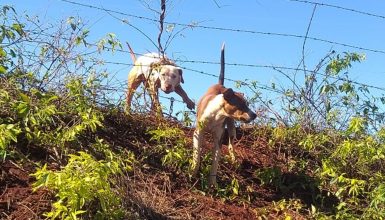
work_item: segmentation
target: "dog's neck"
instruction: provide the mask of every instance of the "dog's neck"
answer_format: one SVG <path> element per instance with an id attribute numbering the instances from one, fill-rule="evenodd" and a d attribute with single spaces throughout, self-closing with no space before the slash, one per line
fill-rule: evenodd
<path id="1" fill-rule="evenodd" d="M 176 64 L 174 62 L 167 58 L 159 58 L 159 61 L 157 62 L 151 63 L 150 67 L 153 69 L 156 68 L 158 68 L 163 65 L 169 65 L 176 66 Z"/>

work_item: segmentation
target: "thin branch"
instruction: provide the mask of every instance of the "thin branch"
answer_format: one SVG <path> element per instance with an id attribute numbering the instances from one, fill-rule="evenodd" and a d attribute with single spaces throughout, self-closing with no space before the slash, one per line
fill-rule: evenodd
<path id="1" fill-rule="evenodd" d="M 311 17 L 307 28 L 305 36 L 302 47 L 302 59 L 303 69 L 306 77 L 306 73 L 305 56 L 305 50 L 306 42 L 308 38 L 308 36 L 312 22 L 317 6 L 317 4 L 315 4 L 313 9 Z"/>
<path id="2" fill-rule="evenodd" d="M 159 26 L 158 43 L 158 48 L 160 53 L 164 58 L 164 50 L 161 42 L 161 38 L 163 33 L 164 20 L 166 11 L 166 0 L 161 0 L 161 11 L 159 21 Z"/>

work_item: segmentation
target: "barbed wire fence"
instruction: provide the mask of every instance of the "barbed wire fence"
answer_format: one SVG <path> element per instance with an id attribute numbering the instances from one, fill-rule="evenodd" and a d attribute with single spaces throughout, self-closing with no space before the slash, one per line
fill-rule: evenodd
<path id="1" fill-rule="evenodd" d="M 234 32 L 240 34 L 264 35 L 271 36 L 275 36 L 287 38 L 297 38 L 303 40 L 303 51 L 307 40 L 311 40 L 344 47 L 346 48 L 355 49 L 378 54 L 385 55 L 385 51 L 380 49 L 368 48 L 360 45 L 356 45 L 314 37 L 309 34 L 309 30 L 311 25 L 311 19 L 309 25 L 304 35 L 291 34 L 276 32 L 267 32 L 252 30 L 234 28 L 222 27 L 208 26 L 195 23 L 189 24 L 177 22 L 164 21 L 164 24 L 179 26 L 183 28 L 192 28 L 207 29 L 215 31 L 230 32 Z M 338 76 L 332 76 L 318 70 L 318 71 L 307 69 L 303 59 L 303 63 L 302 67 L 299 66 L 295 67 L 272 65 L 253 64 L 243 63 L 226 63 L 227 66 L 270 69 L 280 74 L 284 74 L 283 71 L 291 71 L 296 72 L 301 71 L 308 72 L 313 74 L 351 83 L 369 89 L 374 89 L 385 93 L 385 88 L 367 84 Z M 103 7 L 99 7 L 70 0 L 59 0 L 63 2 L 74 5 L 88 8 L 105 12 L 105 13 L 139 31 L 141 30 L 133 25 L 125 18 L 120 18 L 117 16 L 121 16 L 158 23 L 159 20 L 109 9 Z M 342 7 L 334 5 L 310 1 L 300 0 L 288 0 L 295 3 L 309 4 L 314 5 L 312 19 L 317 7 L 329 7 L 360 14 L 365 16 L 369 16 L 381 19 L 385 19 L 385 16 L 375 14 L 367 12 Z M 199 64 L 218 65 L 221 63 L 214 61 L 210 61 L 183 59 L 177 59 L 176 61 L 182 69 L 187 70 L 193 73 L 217 78 L 219 76 L 213 73 L 185 66 L 185 64 Z M 251 87 L 265 91 L 273 92 L 283 94 L 283 90 L 270 85 L 263 84 L 256 82 L 250 83 L 245 81 L 245 79 L 238 79 L 226 78 L 226 80 L 239 84 L 239 85 Z M 124 94 L 125 88 L 125 82 L 117 81 L 113 82 L 118 86 L 113 86 L 113 83 L 104 89 Z M 127 67 L 133 67 L 132 63 L 110 61 L 108 60 L 101 60 L 101 63 L 113 65 L 121 65 Z M 170 100 L 170 106 L 174 106 L 174 102 L 178 102 L 182 103 L 183 101 L 170 97 L 161 96 L 161 98 Z M 119 48 L 115 48 L 116 51 L 129 54 L 130 51 Z M 94 47 L 98 47 L 97 43 L 87 43 L 87 46 Z M 138 56 L 142 56 L 146 54 L 134 53 Z M 154 44 L 156 46 L 159 46 L 160 36 L 158 38 L 158 45 Z M 113 48 L 106 47 L 106 49 L 113 50 Z M 172 108 L 168 110 L 172 113 L 173 109 Z M 43 34 L 50 35 L 44 32 L 40 34 Z M 119 99 L 123 99 L 121 95 Z"/>
<path id="2" fill-rule="evenodd" d="M 220 27 L 201 25 L 198 23 L 193 23 L 189 24 L 171 21 L 164 21 L 164 24 L 192 28 L 206 29 L 227 32 L 232 32 L 248 34 L 259 35 L 277 36 L 282 37 L 298 38 L 302 39 L 307 38 L 307 39 L 321 42 L 335 45 L 342 46 L 347 48 L 356 49 L 369 52 L 377 53 L 385 55 L 385 51 L 384 50 L 369 48 L 357 45 L 347 44 L 349 43 L 338 42 L 326 39 L 302 35 L 285 33 L 273 32 L 268 32 L 252 30 L 234 28 Z M 160 22 L 158 20 L 142 16 L 139 16 L 119 11 L 104 8 L 82 3 L 77 2 L 69 0 L 59 0 L 71 4 L 76 5 L 96 10 L 103 11 L 107 13 L 112 13 L 133 18 L 143 20 L 150 21 L 156 23 Z M 127 19 L 120 19 L 121 21 L 125 21 L 125 23 L 129 23 Z"/>
<path id="3" fill-rule="evenodd" d="M 272 35 L 284 37 L 291 37 L 300 38 L 306 40 L 308 39 L 327 43 L 360 50 L 374 53 L 385 54 L 385 50 L 373 49 L 355 45 L 328 40 L 319 38 L 312 37 L 307 34 L 303 35 L 298 35 L 274 32 L 265 32 L 248 30 L 217 27 L 191 24 L 186 24 L 175 22 L 170 22 L 164 21 L 165 24 L 169 24 L 176 25 L 193 28 L 200 28 L 224 31 L 246 33 L 268 35 Z M 59 0 L 67 3 L 102 11 L 126 16 L 149 21 L 155 22 L 159 22 L 159 20 L 154 19 L 109 9 L 99 7 L 82 3 L 75 2 L 70 0 Z M 283 66 L 271 65 L 248 64 L 242 63 L 226 63 L 227 66 L 250 67 L 261 68 L 278 69 L 285 70 L 300 71 L 304 70 L 304 68 Z M 308 1 L 298 0 L 290 0 L 288 1 L 299 2 L 321 6 L 334 7 L 342 10 L 346 10 L 362 14 L 369 16 L 380 17 L 385 19 L 385 16 L 378 15 L 370 13 L 342 7 L 328 4 Z M 214 61 L 190 60 L 185 60 L 179 59 L 175 61 L 183 63 L 208 64 L 218 65 L 221 63 Z M 352 80 L 348 80 L 348 81 L 352 83 L 370 88 L 376 89 L 380 90 L 385 91 L 385 87 L 374 86 L 362 83 Z M 188 69 L 197 73 L 201 73 L 205 75 L 209 75 L 217 77 L 217 75 L 213 74 L 208 74 L 203 71 Z M 117 51 L 130 54 L 128 50 L 116 49 Z M 125 19 L 115 18 L 125 23 L 130 23 Z M 139 53 L 135 53 L 135 55 L 140 56 L 146 55 Z M 342 78 L 335 77 L 335 79 L 342 80 L 347 80 Z M 117 62 L 116 64 L 124 65 L 126 63 L 121 63 Z M 237 82 L 241 80 L 234 80 L 228 79 L 231 81 Z M 318 72 L 316 74 L 324 75 L 324 73 Z M 89 44 L 92 46 L 98 46 L 93 44 Z M 114 62 L 107 62 L 111 64 L 114 64 Z M 305 70 L 306 71 L 312 71 L 310 70 Z"/>

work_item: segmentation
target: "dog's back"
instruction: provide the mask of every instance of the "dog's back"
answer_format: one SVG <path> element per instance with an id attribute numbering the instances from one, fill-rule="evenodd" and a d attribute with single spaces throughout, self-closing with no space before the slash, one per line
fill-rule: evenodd
<path id="1" fill-rule="evenodd" d="M 136 75 L 142 75 L 142 74 L 147 78 L 150 73 L 151 66 L 153 63 L 157 63 L 160 61 L 161 57 L 159 53 L 153 52 L 152 53 L 148 53 L 143 55 L 139 57 L 135 60 L 134 67 L 132 71 L 136 72 Z"/>

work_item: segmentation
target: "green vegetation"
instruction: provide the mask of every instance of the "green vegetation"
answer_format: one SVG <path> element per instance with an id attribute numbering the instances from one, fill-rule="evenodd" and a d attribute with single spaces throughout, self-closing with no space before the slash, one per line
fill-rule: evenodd
<path id="1" fill-rule="evenodd" d="M 181 171 L 187 167 L 188 167 L 191 153 L 187 148 L 187 141 L 184 137 L 184 133 L 181 129 L 173 127 L 164 127 L 160 127 L 154 130 L 149 130 L 148 132 L 151 136 L 150 140 L 158 142 L 157 148 L 162 151 L 163 151 L 164 155 L 162 159 L 162 164 L 168 166 L 178 169 Z"/>
<path id="2" fill-rule="evenodd" d="M 48 218 L 57 219 L 76 219 L 80 216 L 89 216 L 100 219 L 115 219 L 124 217 L 120 199 L 112 188 L 113 180 L 112 176 L 121 175 L 123 170 L 128 172 L 134 159 L 130 154 L 122 153 L 118 155 L 111 151 L 108 145 L 97 139 L 87 145 L 82 144 L 81 139 L 95 132 L 103 126 L 103 115 L 96 103 L 93 94 L 100 86 L 100 82 L 93 69 L 83 65 L 90 72 L 84 76 L 66 74 L 62 79 L 65 85 L 46 83 L 48 79 L 56 80 L 57 72 L 64 71 L 58 62 L 76 66 L 77 60 L 50 61 L 52 69 L 47 69 L 42 65 L 34 72 L 29 72 L 27 66 L 20 65 L 22 59 L 26 59 L 27 50 L 16 53 L 17 49 L 22 46 L 23 42 L 27 38 L 24 24 L 18 23 L 16 12 L 10 7 L 4 6 L 1 15 L 3 22 L 0 34 L 1 51 L 0 70 L 0 106 L 0 153 L 3 160 L 20 158 L 25 148 L 37 148 L 42 152 L 46 152 L 60 162 L 64 167 L 54 169 L 46 164 L 39 167 L 33 175 L 37 181 L 34 185 L 36 190 L 45 187 L 56 192 L 55 198 L 58 199 L 52 205 L 52 211 L 45 214 Z M 63 44 L 60 48 L 49 48 L 49 37 L 46 42 L 35 43 L 42 48 L 38 59 L 43 60 L 52 57 L 51 53 L 56 53 L 58 60 L 68 55 L 76 54 L 75 48 L 81 41 L 85 42 L 86 32 L 79 30 L 80 36 L 73 32 L 73 41 L 67 44 L 73 51 L 64 50 Z M 72 18 L 69 23 L 72 32 L 78 30 Z M 103 158 L 98 160 L 85 150 L 92 152 L 97 156 Z M 108 41 L 113 44 L 113 39 Z M 35 65 L 29 68 L 34 69 Z"/>
<path id="3" fill-rule="evenodd" d="M 80 215 L 89 212 L 93 209 L 97 210 L 92 216 L 97 219 L 116 219 L 124 216 L 120 206 L 121 202 L 120 199 L 112 189 L 109 180 L 113 174 L 118 174 L 120 171 L 119 165 L 115 158 L 110 158 L 110 162 L 102 161 L 97 161 L 90 155 L 84 152 L 79 152 L 78 155 L 69 155 L 68 163 L 64 168 L 59 171 L 53 171 L 47 170 L 46 164 L 33 175 L 37 180 L 35 188 L 45 187 L 57 191 L 56 197 L 59 199 L 52 204 L 53 210 L 45 215 L 53 219 L 75 219 Z M 97 206 L 92 207 L 91 205 Z"/>

